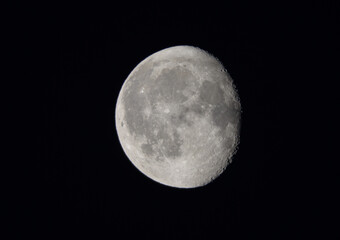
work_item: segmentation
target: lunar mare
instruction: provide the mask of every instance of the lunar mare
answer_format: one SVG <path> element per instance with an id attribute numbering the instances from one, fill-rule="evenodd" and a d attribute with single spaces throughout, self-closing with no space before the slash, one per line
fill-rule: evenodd
<path id="1" fill-rule="evenodd" d="M 181 188 L 192 188 L 206 185 L 220 175 L 231 162 L 239 143 L 241 107 L 236 89 L 231 78 L 221 63 L 214 57 L 208 53 L 198 48 L 189 46 L 177 46 L 162 50 L 153 54 L 138 64 L 125 81 L 119 94 L 116 106 L 116 127 L 119 139 L 124 151 L 132 163 L 143 173 L 150 178 L 165 185 Z"/>

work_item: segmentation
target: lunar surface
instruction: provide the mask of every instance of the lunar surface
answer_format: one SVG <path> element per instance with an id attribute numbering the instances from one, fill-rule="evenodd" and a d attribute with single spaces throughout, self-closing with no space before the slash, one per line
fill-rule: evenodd
<path id="1" fill-rule="evenodd" d="M 241 114 L 241 106 L 236 89 L 231 78 L 221 63 L 214 57 L 205 51 L 195 47 L 187 46 L 176 46 L 159 51 L 146 58 L 132 71 L 122 86 L 116 105 L 116 128 L 120 142 L 125 153 L 135 167 L 151 179 L 165 185 L 180 188 L 193 188 L 203 186 L 211 182 L 222 173 L 231 162 L 239 143 L 239 138 Z"/>

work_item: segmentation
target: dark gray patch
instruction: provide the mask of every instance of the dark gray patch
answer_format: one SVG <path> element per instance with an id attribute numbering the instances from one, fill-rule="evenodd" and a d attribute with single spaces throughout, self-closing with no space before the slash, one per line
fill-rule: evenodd
<path id="1" fill-rule="evenodd" d="M 183 90 L 188 87 L 189 81 L 197 81 L 190 71 L 182 67 L 178 66 L 171 69 L 163 69 L 158 78 L 153 81 L 150 87 L 151 91 L 150 92 L 150 99 L 154 99 L 168 103 L 181 103 L 187 100 L 187 97 L 183 94 Z"/>
<path id="2" fill-rule="evenodd" d="M 152 148 L 152 145 L 150 144 L 142 144 L 141 148 L 143 153 L 147 155 L 148 156 L 152 156 L 154 152 Z"/>
<path id="3" fill-rule="evenodd" d="M 214 124 L 222 129 L 225 129 L 228 123 L 232 123 L 233 124 L 237 123 L 239 117 L 239 113 L 236 109 L 231 106 L 224 103 L 218 105 L 213 109 L 212 114 L 212 116 Z"/>
<path id="4" fill-rule="evenodd" d="M 171 123 L 176 126 L 183 125 L 191 126 L 193 123 L 194 122 L 187 118 L 188 114 L 188 113 L 192 112 L 192 110 L 189 105 L 189 107 L 184 107 L 180 108 L 179 112 L 177 114 L 170 116 Z"/>
<path id="5" fill-rule="evenodd" d="M 231 149 L 234 143 L 234 139 L 233 139 L 229 137 L 229 139 L 228 137 L 225 141 L 225 149 Z"/>
<path id="6" fill-rule="evenodd" d="M 200 94 L 199 96 L 203 103 L 210 104 L 213 106 L 212 113 L 212 117 L 213 123 L 221 129 L 225 129 L 228 123 L 236 124 L 239 118 L 239 112 L 236 108 L 234 102 L 228 104 L 225 102 L 224 93 L 217 83 L 210 82 L 208 81 L 204 81 L 200 89 Z"/>
<path id="7" fill-rule="evenodd" d="M 205 102 L 201 102 L 203 103 L 194 103 L 190 106 L 190 110 L 196 114 L 200 115 L 204 115 L 206 112 L 206 110 L 208 106 Z"/>
<path id="8" fill-rule="evenodd" d="M 200 89 L 200 93 L 199 98 L 200 98 L 202 102 L 210 104 L 215 105 L 222 103 L 224 100 L 223 96 L 223 92 L 222 90 L 217 83 L 215 83 L 208 81 L 204 81 L 201 86 Z"/>

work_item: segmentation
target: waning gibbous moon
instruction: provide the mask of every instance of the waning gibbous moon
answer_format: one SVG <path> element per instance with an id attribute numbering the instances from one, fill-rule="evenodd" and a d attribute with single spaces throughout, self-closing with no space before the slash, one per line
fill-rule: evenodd
<path id="1" fill-rule="evenodd" d="M 241 104 L 235 87 L 231 78 L 221 63 L 210 54 L 196 47 L 188 46 L 175 46 L 157 52 L 148 57 L 136 66 L 125 81 L 120 91 L 117 102 L 115 116 L 117 133 L 124 152 L 136 168 L 148 177 L 164 185 L 180 188 L 193 188 L 203 186 L 211 182 L 222 173 L 231 162 L 239 144 L 241 111 Z"/>

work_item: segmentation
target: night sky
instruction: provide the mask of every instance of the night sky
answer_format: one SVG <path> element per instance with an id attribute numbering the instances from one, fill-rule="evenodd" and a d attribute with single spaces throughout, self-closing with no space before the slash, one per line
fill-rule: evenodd
<path id="1" fill-rule="evenodd" d="M 336 4 L 287 5 L 275 3 L 267 4 L 225 1 L 225 4 L 207 6 L 210 2 L 198 2 L 194 5 L 168 4 L 148 5 L 132 3 L 101 6 L 27 6 L 23 8 L 26 14 L 19 19 L 24 59 L 28 64 L 23 70 L 31 88 L 32 110 L 28 117 L 32 122 L 34 153 L 24 160 L 30 163 L 24 177 L 18 179 L 23 189 L 21 197 L 16 199 L 17 208 L 13 213 L 17 229 L 15 234 L 38 234 L 48 239 L 52 236 L 65 236 L 125 239 L 211 239 L 219 237 L 223 239 L 268 237 L 275 239 L 282 237 L 304 237 L 309 234 L 334 235 L 329 229 L 333 227 L 327 207 L 328 200 L 322 205 L 320 199 L 331 198 L 316 176 L 328 176 L 322 181 L 334 181 L 333 175 L 324 173 L 321 166 L 302 149 L 313 149 L 313 145 L 307 145 L 302 136 L 306 137 L 317 125 L 299 116 L 310 110 L 322 111 L 324 105 L 314 98 L 323 87 L 314 84 L 327 75 L 315 61 L 333 56 L 333 51 L 326 51 L 324 47 L 336 43 L 334 28 L 329 24 L 336 20 Z M 240 145 L 233 162 L 221 176 L 205 187 L 187 190 L 168 187 L 151 180 L 136 169 L 123 152 L 115 129 L 114 114 L 116 101 L 121 87 L 128 75 L 139 62 L 155 52 L 176 45 L 192 45 L 208 51 L 221 61 L 233 79 L 239 94 L 243 111 Z M 321 113 L 315 111 L 310 119 L 314 122 Z M 330 93 L 329 101 L 338 99 Z M 326 119 L 317 119 L 318 124 Z"/>

